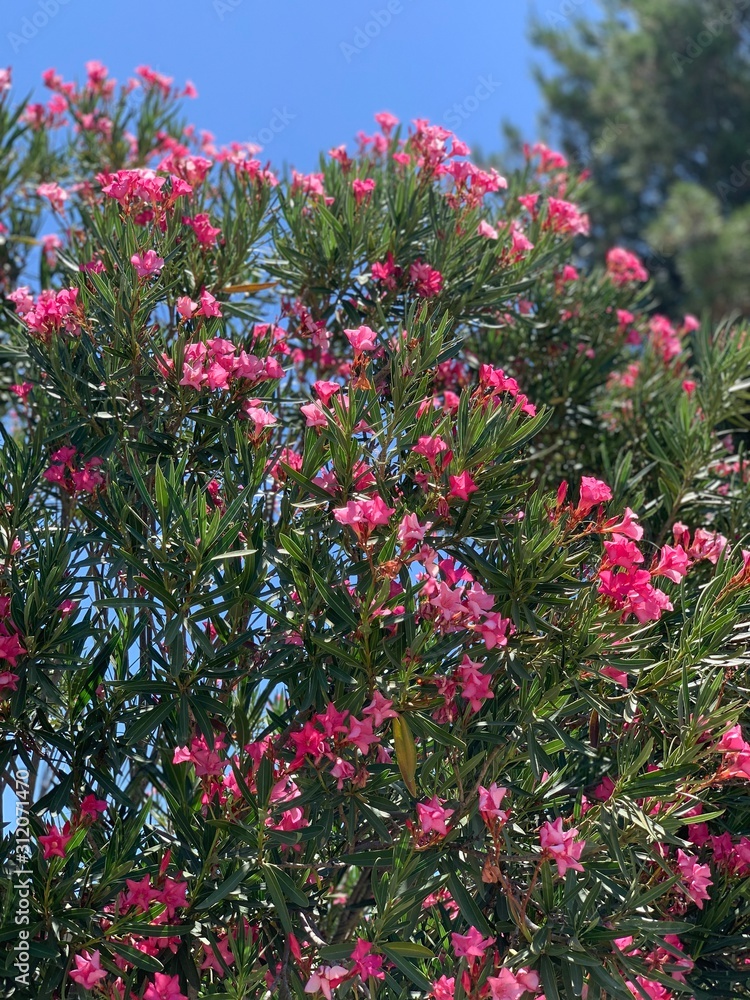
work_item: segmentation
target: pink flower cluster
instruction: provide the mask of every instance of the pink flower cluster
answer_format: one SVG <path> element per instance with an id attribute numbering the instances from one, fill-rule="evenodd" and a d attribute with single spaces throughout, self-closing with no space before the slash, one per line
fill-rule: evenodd
<path id="1" fill-rule="evenodd" d="M 283 378 L 284 370 L 274 357 L 260 358 L 237 347 L 227 339 L 216 337 L 207 341 L 199 341 L 187 344 L 185 348 L 180 385 L 199 391 L 206 388 L 212 391 L 227 390 L 243 392 L 265 381 Z M 173 370 L 174 363 L 166 354 L 162 359 L 162 369 L 166 375 Z M 191 315 L 206 315 L 204 306 L 199 310 L 191 311 Z"/>
<path id="2" fill-rule="evenodd" d="M 125 881 L 126 888 L 119 893 L 114 905 L 105 907 L 106 912 L 113 915 L 128 914 L 132 917 L 145 914 L 151 927 L 176 923 L 179 918 L 178 912 L 188 906 L 187 885 L 179 871 L 174 877 L 167 874 L 171 855 L 169 849 L 163 856 L 155 878 L 148 872 L 140 879 L 130 878 Z M 74 957 L 75 967 L 68 972 L 71 980 L 88 990 L 101 989 L 100 984 L 109 972 L 102 968 L 100 951 L 84 951 Z M 182 938 L 178 935 L 143 935 L 132 932 L 117 941 L 141 952 L 144 956 L 163 957 L 165 951 L 177 954 Z M 179 976 L 156 972 L 152 980 L 146 984 L 143 997 L 149 1000 L 188 1000 L 180 990 Z M 122 999 L 125 994 L 123 978 L 125 973 L 133 967 L 134 962 L 117 953 L 112 960 L 123 975 L 112 982 L 105 996 Z M 217 942 L 220 952 L 227 955 L 227 965 L 233 960 L 226 946 L 226 934 Z M 106 918 L 102 923 L 103 931 L 111 933 L 112 920 Z M 150 909 L 155 903 L 162 909 L 156 914 Z M 211 963 L 204 962 L 201 968 L 214 967 Z M 223 973 L 223 966 L 216 964 Z"/>
<path id="3" fill-rule="evenodd" d="M 649 952 L 635 946 L 633 937 L 629 936 L 615 939 L 613 943 L 616 950 L 627 956 L 640 959 L 653 971 L 672 978 L 677 983 L 685 984 L 687 975 L 693 970 L 694 963 L 690 957 L 684 954 L 684 946 L 675 934 L 664 935 L 664 942 L 668 947 L 657 947 Z M 634 981 L 629 979 L 626 984 L 633 996 L 639 1000 L 643 1000 L 644 993 L 651 1000 L 670 1000 L 675 995 L 660 982 L 645 976 L 637 976 Z"/>
<path id="4" fill-rule="evenodd" d="M 515 406 L 528 415 L 532 417 L 536 415 L 536 408 L 528 399 L 526 395 L 520 392 L 518 382 L 513 378 L 505 375 L 503 369 L 497 369 L 488 364 L 482 364 L 480 368 L 479 384 L 476 394 L 485 404 L 489 399 L 498 405 L 502 400 L 502 395 L 506 393 L 515 401 Z"/>
<path id="5" fill-rule="evenodd" d="M 701 528 L 695 530 L 691 540 L 689 527 L 680 522 L 676 522 L 673 526 L 673 534 L 678 547 L 684 550 L 688 558 L 690 564 L 704 560 L 716 565 L 727 544 L 727 538 L 719 532 L 714 532 Z"/>
<path id="6" fill-rule="evenodd" d="M 607 484 L 592 477 L 582 477 L 578 506 L 569 508 L 571 525 L 575 525 L 595 508 L 599 510 L 597 528 L 601 533 L 611 535 L 610 539 L 604 542 L 605 556 L 598 571 L 598 591 L 616 608 L 621 610 L 624 618 L 632 614 L 641 622 L 657 620 L 665 610 L 673 610 L 667 594 L 652 585 L 655 577 L 664 576 L 678 583 L 688 570 L 688 559 L 679 547 L 664 546 L 651 569 L 640 568 L 645 558 L 636 543 L 643 537 L 643 530 L 637 523 L 637 516 L 629 507 L 620 519 L 603 520 L 603 505 L 613 497 Z M 567 492 L 567 483 L 562 483 L 558 492 L 556 511 L 560 510 Z"/>
<path id="7" fill-rule="evenodd" d="M 422 583 L 420 613 L 425 620 L 432 621 L 438 633 L 446 634 L 465 630 L 480 636 L 488 650 L 507 645 L 509 635 L 512 630 L 510 621 L 493 610 L 494 600 L 474 578 L 466 567 L 458 567 L 452 558 L 440 559 L 438 553 L 429 546 L 424 545 L 412 553 L 412 558 L 422 563 L 426 569 L 416 577 Z M 456 679 L 444 678 L 438 683 L 445 703 L 440 715 L 446 715 L 446 720 L 454 717 L 454 697 L 460 685 L 476 691 L 483 685 L 485 690 L 487 682 L 476 677 L 476 668 L 466 666 L 466 670 Z"/>
<path id="8" fill-rule="evenodd" d="M 613 283 L 620 286 L 634 282 L 644 282 L 648 280 L 648 272 L 636 254 L 619 247 L 614 247 L 607 252 L 606 259 L 607 272 Z"/>
<path id="9" fill-rule="evenodd" d="M 414 288 L 417 295 L 423 298 L 432 298 L 436 296 L 441 292 L 443 284 L 443 278 L 441 273 L 429 265 L 419 260 L 411 265 L 409 272 L 409 278 Z"/>
<path id="10" fill-rule="evenodd" d="M 36 192 L 39 197 L 46 198 L 50 203 L 54 211 L 61 214 L 64 212 L 64 203 L 69 197 L 68 192 L 56 183 L 42 183 L 37 187 Z"/>
<path id="11" fill-rule="evenodd" d="M 587 235 L 590 231 L 589 216 L 582 212 L 577 205 L 559 198 L 549 197 L 547 204 L 547 213 L 543 221 L 543 228 L 548 228 L 559 234 L 576 235 Z"/>
<path id="12" fill-rule="evenodd" d="M 0 661 L 5 661 L 0 668 L 0 698 L 8 695 L 17 689 L 19 675 L 15 671 L 18 657 L 23 655 L 26 651 L 11 617 L 10 597 L 2 596 L 0 600 Z"/>
<path id="13" fill-rule="evenodd" d="M 380 980 L 385 978 L 383 967 L 384 960 L 383 956 L 373 953 L 373 944 L 359 937 L 354 949 L 349 957 L 354 964 L 349 971 L 342 965 L 319 966 L 309 971 L 309 977 L 304 989 L 309 994 L 321 992 L 327 1000 L 332 999 L 332 991 L 344 982 L 358 977 L 363 983 L 368 983 L 371 979 Z M 306 963 L 302 957 L 299 947 L 295 940 L 291 950 L 300 965 L 304 968 Z"/>
<path id="14" fill-rule="evenodd" d="M 545 822 L 540 829 L 540 841 L 543 857 L 556 864 L 558 874 L 564 877 L 568 869 L 583 871 L 583 867 L 580 863 L 580 858 L 586 841 L 578 839 L 578 830 L 572 827 L 567 831 L 563 829 L 563 819 L 559 817 L 553 822 Z"/>
<path id="15" fill-rule="evenodd" d="M 344 508 L 335 508 L 332 515 L 340 524 L 350 526 L 362 545 L 366 545 L 375 528 L 388 525 L 390 516 L 395 513 L 395 508 L 390 508 L 379 495 L 375 494 L 372 498 L 356 501 L 349 501 Z"/>
<path id="16" fill-rule="evenodd" d="M 711 899 L 707 889 L 713 884 L 709 866 L 705 864 L 699 864 L 697 858 L 677 849 L 677 864 L 687 892 L 689 896 L 699 909 L 703 909 L 703 901 Z"/>
<path id="17" fill-rule="evenodd" d="M 100 814 L 105 813 L 107 809 L 106 801 L 97 799 L 93 794 L 89 794 L 81 801 L 79 809 L 71 821 L 66 822 L 61 829 L 54 825 L 48 825 L 46 834 L 40 835 L 38 839 L 41 846 L 44 859 L 48 860 L 54 857 L 65 858 L 67 846 L 77 829 L 84 827 L 88 827 L 99 818 Z"/>
<path id="18" fill-rule="evenodd" d="M 719 773 L 722 778 L 739 778 L 750 781 L 750 744 L 744 740 L 740 725 L 736 725 L 727 732 L 722 737 L 718 747 L 723 756 L 723 765 Z"/>
<path id="19" fill-rule="evenodd" d="M 180 198 L 190 196 L 194 190 L 190 183 L 178 176 L 159 174 L 155 171 L 147 168 L 122 169 L 112 174 L 102 173 L 96 176 L 104 195 L 118 202 L 127 215 L 133 218 L 137 225 L 144 225 L 154 222 L 163 230 L 166 226 L 165 214 L 172 209 Z"/>
<path id="20" fill-rule="evenodd" d="M 466 934 L 450 933 L 455 960 L 466 959 L 466 969 L 462 972 L 461 985 L 465 995 L 487 997 L 491 1000 L 519 1000 L 526 995 L 538 995 L 538 1000 L 545 1000 L 540 994 L 540 978 L 536 972 L 523 967 L 515 971 L 501 964 L 494 937 L 484 937 L 478 928 L 471 926 Z M 456 989 L 456 978 L 443 975 L 432 984 L 432 997 L 436 1000 L 454 1000 Z"/>
<path id="21" fill-rule="evenodd" d="M 48 289 L 41 292 L 36 299 L 32 298 L 27 287 L 21 286 L 8 295 L 21 319 L 32 336 L 45 342 L 49 342 L 53 336 L 63 333 L 73 336 L 80 335 L 84 321 L 83 311 L 78 299 L 79 290 L 75 288 L 67 288 L 56 291 Z"/>
<path id="22" fill-rule="evenodd" d="M 367 782 L 368 772 L 364 761 L 356 756 L 367 757 L 373 747 L 378 763 L 388 763 L 390 754 L 381 746 L 381 736 L 375 731 L 397 715 L 390 700 L 375 690 L 370 702 L 363 708 L 360 719 L 346 710 L 340 711 L 331 702 L 324 713 L 317 713 L 298 728 L 293 730 L 278 744 L 268 738 L 260 742 L 246 745 L 242 754 L 231 759 L 225 756 L 224 738 L 216 738 L 213 747 L 209 746 L 202 735 L 193 738 L 189 747 L 176 747 L 173 756 L 173 763 L 191 763 L 204 786 L 203 805 L 213 801 L 242 803 L 242 794 L 232 767 L 232 759 L 237 767 L 250 766 L 246 778 L 249 787 L 255 791 L 255 774 L 263 757 L 272 761 L 274 777 L 269 804 L 284 806 L 279 819 L 268 816 L 267 824 L 270 828 L 288 831 L 300 829 L 308 825 L 302 808 L 289 806 L 301 793 L 293 778 L 301 768 L 311 767 L 320 772 L 325 761 L 339 791 L 350 780 L 359 788 Z"/>
<path id="23" fill-rule="evenodd" d="M 94 492 L 105 483 L 105 476 L 99 470 L 103 464 L 103 460 L 96 456 L 82 463 L 76 448 L 69 446 L 64 446 L 51 454 L 51 465 L 43 472 L 43 476 L 48 482 L 59 485 L 65 492 L 74 495 Z"/>
<path id="24" fill-rule="evenodd" d="M 216 245 L 217 239 L 221 234 L 220 228 L 212 226 L 208 214 L 204 213 L 200 213 L 193 217 L 184 216 L 182 222 L 192 229 L 199 244 L 204 247 Z"/>
<path id="25" fill-rule="evenodd" d="M 444 167 L 444 172 L 454 180 L 455 190 L 447 196 L 448 202 L 458 209 L 463 206 L 467 208 L 474 208 L 480 206 L 487 195 L 507 188 L 507 180 L 503 177 L 493 168 L 487 172 L 469 161 L 452 160 Z"/>
<path id="26" fill-rule="evenodd" d="M 425 835 L 432 835 L 432 839 L 445 837 L 448 833 L 448 822 L 456 810 L 445 808 L 442 801 L 436 794 L 426 803 L 417 803 L 416 808 L 421 833 Z"/>

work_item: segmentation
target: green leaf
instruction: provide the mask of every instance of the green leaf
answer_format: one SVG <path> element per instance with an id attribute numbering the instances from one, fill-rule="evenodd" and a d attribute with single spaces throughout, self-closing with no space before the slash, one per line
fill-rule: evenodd
<path id="1" fill-rule="evenodd" d="M 418 793 L 415 778 L 417 757 L 414 739 L 405 716 L 401 715 L 392 720 L 393 724 L 394 743 L 398 767 L 405 784 L 411 795 L 416 798 Z"/>
<path id="2" fill-rule="evenodd" d="M 432 992 L 432 984 L 420 970 L 406 956 L 401 953 L 390 944 L 380 944 L 379 946 L 383 953 L 415 986 L 426 994 Z"/>
<path id="3" fill-rule="evenodd" d="M 201 899 L 194 904 L 194 908 L 201 911 L 208 911 L 217 903 L 224 899 L 238 888 L 247 876 L 250 870 L 250 866 L 246 864 L 234 872 L 214 890 L 207 896 Z"/>

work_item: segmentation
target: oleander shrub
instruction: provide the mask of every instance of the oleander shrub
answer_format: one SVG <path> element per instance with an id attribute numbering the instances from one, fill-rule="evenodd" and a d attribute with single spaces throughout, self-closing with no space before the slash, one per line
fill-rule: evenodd
<path id="1" fill-rule="evenodd" d="M 182 118 L 183 90 L 145 66 L 122 88 L 95 62 L 80 85 L 46 73 L 47 103 L 17 103 L 8 71 L 0 75 L 1 330 L 0 347 L 0 750 L 6 785 L 2 882 L 3 997 L 169 1000 L 221 997 L 513 1000 L 750 997 L 750 752 L 747 705 L 750 491 L 744 449 L 750 346 L 744 326 L 708 330 L 692 315 L 677 326 L 655 311 L 642 263 L 619 247 L 593 268 L 576 260 L 575 238 L 587 231 L 584 179 L 571 176 L 564 158 L 540 144 L 511 177 L 476 168 L 460 138 L 421 119 L 406 127 L 381 112 L 375 132 L 322 157 L 319 172 L 280 177 L 248 146 L 221 147 Z"/>

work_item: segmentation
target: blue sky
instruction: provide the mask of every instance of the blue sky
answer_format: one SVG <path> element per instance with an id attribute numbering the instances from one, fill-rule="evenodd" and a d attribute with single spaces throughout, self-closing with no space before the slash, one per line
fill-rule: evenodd
<path id="1" fill-rule="evenodd" d="M 499 122 L 506 117 L 535 139 L 540 102 L 530 69 L 536 54 L 526 38 L 532 3 L 516 0 L 360 0 L 174 0 L 130 0 L 126 3 L 100 0 L 5 0 L 0 46 L 0 65 L 13 65 L 15 85 L 22 91 L 38 89 L 40 72 L 54 65 L 66 78 L 81 77 L 86 59 L 100 58 L 119 80 L 125 80 L 136 64 L 147 63 L 181 82 L 192 78 L 200 94 L 188 110 L 197 127 L 213 130 L 220 142 L 257 139 L 277 168 L 289 163 L 307 171 L 316 165 L 318 152 L 351 140 L 359 129 L 371 130 L 373 113 L 387 109 L 406 121 L 419 116 L 450 126 L 470 145 L 489 151 L 501 146 Z M 559 18 L 561 9 L 592 5 L 585 0 L 538 0 L 535 11 L 543 18 Z"/>

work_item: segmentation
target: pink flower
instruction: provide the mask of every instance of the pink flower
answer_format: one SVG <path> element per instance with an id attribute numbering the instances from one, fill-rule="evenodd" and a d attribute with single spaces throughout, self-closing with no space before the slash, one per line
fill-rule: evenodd
<path id="1" fill-rule="evenodd" d="M 438 270 L 434 269 L 427 264 L 420 261 L 417 261 L 410 266 L 409 277 L 411 282 L 415 287 L 415 291 L 420 297 L 427 298 L 431 298 L 436 296 L 441 292 L 443 281 L 442 275 Z"/>
<path id="2" fill-rule="evenodd" d="M 492 679 L 491 675 L 483 673 L 480 668 L 484 665 L 471 659 L 465 654 L 458 668 L 459 682 L 462 696 L 469 701 L 471 711 L 475 713 L 479 711 L 485 701 L 494 697 L 491 687 Z"/>
<path id="3" fill-rule="evenodd" d="M 63 245 L 63 241 L 55 234 L 48 234 L 41 237 L 42 249 L 48 266 L 52 268 L 56 265 L 57 259 L 57 252 Z"/>
<path id="4" fill-rule="evenodd" d="M 455 932 L 451 932 L 451 939 L 455 957 L 458 958 L 465 957 L 469 959 L 479 958 L 483 957 L 488 948 L 496 942 L 494 937 L 483 938 L 481 932 L 472 925 L 466 935 L 461 935 Z"/>
<path id="5" fill-rule="evenodd" d="M 199 390 L 206 378 L 202 362 L 199 361 L 192 365 L 186 361 L 183 364 L 183 375 L 178 385 L 192 388 Z"/>
<path id="6" fill-rule="evenodd" d="M 357 943 L 350 957 L 354 964 L 353 971 L 357 973 L 365 982 L 372 976 L 376 979 L 385 979 L 385 973 L 382 969 L 383 957 L 379 955 L 372 955 L 373 944 L 361 938 L 357 938 Z"/>
<path id="7" fill-rule="evenodd" d="M 605 775 L 593 790 L 592 794 L 598 801 L 608 801 L 614 792 L 615 788 L 615 782 L 609 775 Z"/>
<path id="8" fill-rule="evenodd" d="M 606 666 L 601 669 L 601 673 L 627 690 L 629 681 L 628 674 L 611 666 Z"/>
<path id="9" fill-rule="evenodd" d="M 173 79 L 162 74 L 154 70 L 147 65 L 141 65 L 135 68 L 136 74 L 142 79 L 145 84 L 152 88 L 159 89 L 164 96 L 168 96 L 169 94 Z M 146 998 L 146 1000 L 151 1000 L 151 998 Z"/>
<path id="10" fill-rule="evenodd" d="M 477 230 L 477 235 L 493 240 L 497 240 L 499 235 L 497 230 L 486 221 L 482 220 L 479 224 Z"/>
<path id="11" fill-rule="evenodd" d="M 599 580 L 598 591 L 612 602 L 613 606 L 623 610 L 623 615 L 634 614 L 641 623 L 658 620 L 664 610 L 672 610 L 672 605 L 665 593 L 651 585 L 651 574 L 646 570 L 632 570 L 616 573 L 608 569 L 600 569 L 598 574 Z"/>
<path id="12" fill-rule="evenodd" d="M 313 173 L 306 175 L 292 169 L 292 194 L 298 191 L 316 197 L 325 195 L 323 184 L 324 176 L 322 173 Z"/>
<path id="13" fill-rule="evenodd" d="M 69 196 L 66 190 L 56 183 L 41 183 L 36 190 L 37 195 L 48 199 L 54 211 L 61 213 L 64 211 L 64 204 Z"/>
<path id="14" fill-rule="evenodd" d="M 470 495 L 478 490 L 478 488 L 470 474 L 466 470 L 458 475 L 452 475 L 449 477 L 450 489 L 450 496 L 464 500 L 468 500 Z"/>
<path id="15" fill-rule="evenodd" d="M 538 173 L 545 173 L 556 170 L 564 170 L 569 166 L 568 161 L 562 153 L 551 149 L 543 143 L 537 142 L 530 148 L 524 143 L 523 152 L 527 159 L 537 155 L 540 157 L 540 163 L 538 169 Z"/>
<path id="16" fill-rule="evenodd" d="M 534 245 L 526 236 L 516 223 L 512 223 L 510 232 L 511 240 L 510 256 L 515 260 L 519 260 L 523 258 L 527 252 L 534 249 Z"/>
<path id="17" fill-rule="evenodd" d="M 375 114 L 374 119 L 380 126 L 385 136 L 390 137 L 392 131 L 399 123 L 399 119 L 389 112 L 384 111 Z"/>
<path id="18" fill-rule="evenodd" d="M 341 791 L 344 785 L 344 781 L 353 779 L 356 773 L 355 767 L 350 763 L 340 758 L 336 758 L 334 765 L 331 768 L 331 775 L 337 779 L 337 789 Z"/>
<path id="19" fill-rule="evenodd" d="M 81 954 L 74 957 L 76 968 L 70 971 L 69 975 L 71 979 L 87 990 L 93 990 L 98 982 L 107 976 L 108 972 L 100 967 L 100 951 L 94 951 L 92 955 L 85 951 Z"/>
<path id="20" fill-rule="evenodd" d="M 439 979 L 432 983 L 432 997 L 436 1000 L 454 1000 L 455 992 L 455 978 L 443 975 Z"/>
<path id="21" fill-rule="evenodd" d="M 318 380 L 313 385 L 313 389 L 318 396 L 323 406 L 328 407 L 333 396 L 341 391 L 341 386 L 337 383 L 332 381 Z"/>
<path id="22" fill-rule="evenodd" d="M 220 305 L 214 296 L 204 288 L 200 294 L 200 307 L 197 314 L 207 318 L 214 317 L 222 317 Z"/>
<path id="23" fill-rule="evenodd" d="M 106 801 L 97 799 L 93 794 L 86 795 L 81 803 L 81 815 L 94 820 L 98 818 L 99 813 L 103 813 L 107 811 L 107 805 Z"/>
<path id="24" fill-rule="evenodd" d="M 577 509 L 578 513 L 585 514 L 595 506 L 608 501 L 612 499 L 612 493 L 610 488 L 603 482 L 593 477 L 588 477 L 584 476 L 581 480 L 580 491 L 580 497 Z"/>
<path id="25" fill-rule="evenodd" d="M 13 691 L 17 690 L 19 675 L 9 670 L 0 671 L 0 696 Z"/>
<path id="26" fill-rule="evenodd" d="M 649 322 L 649 332 L 651 344 L 656 352 L 667 365 L 681 353 L 682 347 L 679 334 L 667 317 L 660 315 L 653 315 Z"/>
<path id="27" fill-rule="evenodd" d="M 569 868 L 578 871 L 584 870 L 579 861 L 585 844 L 584 840 L 576 840 L 579 831 L 575 828 L 563 831 L 563 819 L 559 817 L 553 822 L 545 822 L 540 829 L 540 841 L 543 853 L 551 860 L 555 861 L 559 875 L 564 876 Z"/>
<path id="28" fill-rule="evenodd" d="M 20 286 L 6 296 L 14 304 L 18 315 L 23 317 L 29 313 L 34 307 L 34 298 L 29 294 L 29 290 L 28 286 Z"/>
<path id="29" fill-rule="evenodd" d="M 47 835 L 40 835 L 38 839 L 43 848 L 43 857 L 48 860 L 53 857 L 65 857 L 66 847 L 72 836 L 69 831 L 71 825 L 67 822 L 61 831 L 55 825 L 49 825 Z"/>
<path id="30" fill-rule="evenodd" d="M 508 639 L 507 637 L 509 628 L 511 625 L 510 619 L 503 618 L 499 612 L 493 612 L 486 615 L 484 619 L 477 627 L 485 643 L 486 648 L 490 650 L 498 646 L 503 647 L 507 645 Z"/>
<path id="31" fill-rule="evenodd" d="M 622 567 L 629 570 L 635 568 L 636 565 L 643 563 L 644 557 L 635 543 L 624 536 L 615 535 L 611 541 L 605 541 L 604 546 L 609 564 Z"/>
<path id="32" fill-rule="evenodd" d="M 214 227 L 210 224 L 210 219 L 207 213 L 201 213 L 192 218 L 187 216 L 183 218 L 183 223 L 192 228 L 198 241 L 201 246 L 210 246 L 215 244 L 221 232 L 220 228 Z"/>
<path id="33" fill-rule="evenodd" d="M 328 421 L 325 412 L 319 402 L 312 402 L 300 406 L 300 411 L 305 418 L 306 422 L 306 427 L 327 427 Z"/>
<path id="34" fill-rule="evenodd" d="M 16 383 L 10 387 L 10 391 L 20 399 L 24 401 L 34 387 L 33 383 L 29 382 L 21 382 L 20 384 Z"/>
<path id="35" fill-rule="evenodd" d="M 607 273 L 615 285 L 622 285 L 632 282 L 644 282 L 648 280 L 649 275 L 639 258 L 634 254 L 620 247 L 616 247 L 609 250 L 606 256 Z"/>
<path id="36" fill-rule="evenodd" d="M 699 909 L 703 909 L 703 902 L 711 897 L 706 889 L 713 884 L 710 874 L 710 869 L 708 865 L 698 864 L 695 856 L 685 854 L 682 850 L 678 848 L 677 853 L 678 866 L 684 880 L 688 894 L 695 903 Z"/>
<path id="37" fill-rule="evenodd" d="M 737 724 L 722 735 L 718 748 L 722 753 L 737 752 L 743 752 L 749 750 L 750 746 L 745 741 L 742 735 L 741 725 Z"/>
<path id="38" fill-rule="evenodd" d="M 208 367 L 206 373 L 206 382 L 210 390 L 224 389 L 228 387 L 229 375 L 225 367 L 218 362 L 212 362 Z"/>
<path id="39" fill-rule="evenodd" d="M 403 518 L 398 529 L 398 539 L 404 551 L 410 551 L 415 545 L 423 540 L 426 533 L 430 526 L 429 524 L 423 525 L 420 524 L 418 517 L 415 513 L 407 513 Z"/>
<path id="40" fill-rule="evenodd" d="M 389 508 L 377 493 L 372 499 L 360 501 L 349 501 L 345 507 L 334 509 L 333 513 L 334 517 L 339 523 L 350 526 L 358 536 L 361 541 L 366 541 L 374 528 L 388 524 L 390 516 L 395 512 L 395 508 Z"/>
<path id="41" fill-rule="evenodd" d="M 356 329 L 345 329 L 344 333 L 352 346 L 356 354 L 374 351 L 377 349 L 377 335 L 372 329 L 364 325 Z"/>
<path id="42" fill-rule="evenodd" d="M 384 262 L 377 262 L 372 265 L 372 277 L 387 289 L 392 291 L 396 289 L 398 280 L 402 274 L 402 269 L 395 264 L 392 252 L 389 251 Z"/>
<path id="43" fill-rule="evenodd" d="M 149 984 L 143 995 L 143 1000 L 187 1000 L 187 997 L 180 991 L 179 979 L 178 975 L 172 976 L 162 973 L 155 973 L 153 982 Z"/>
<path id="44" fill-rule="evenodd" d="M 17 634 L 9 635 L 0 635 L 0 659 L 7 660 L 11 667 L 15 668 L 17 664 L 17 658 L 25 653 L 26 651 Z"/>
<path id="45" fill-rule="evenodd" d="M 615 518 L 610 519 L 603 525 L 602 530 L 619 534 L 636 541 L 640 540 L 643 536 L 643 528 L 637 524 L 638 515 L 628 507 L 625 511 L 620 521 Z"/>
<path id="46" fill-rule="evenodd" d="M 627 987 L 637 1000 L 642 1000 L 644 992 L 651 1000 L 672 1000 L 674 994 L 661 984 L 654 980 L 650 980 L 643 976 L 636 976 L 636 983 L 629 981 L 626 982 Z"/>
<path id="47" fill-rule="evenodd" d="M 367 200 L 375 189 L 376 183 L 374 179 L 370 178 L 366 179 L 356 179 L 352 181 L 352 189 L 355 199 L 357 205 L 360 205 L 363 201 Z"/>
<path id="48" fill-rule="evenodd" d="M 511 970 L 506 968 L 501 968 L 497 976 L 488 977 L 487 982 L 490 987 L 492 1000 L 519 1000 L 526 993 L 527 989 L 526 985 L 518 980 Z"/>
<path id="49" fill-rule="evenodd" d="M 201 964 L 201 970 L 210 969 L 216 972 L 221 978 L 226 975 L 225 965 L 230 968 L 234 963 L 235 959 L 232 953 L 228 935 L 218 939 L 215 947 L 209 947 L 204 944 L 204 950 L 205 956 Z"/>
<path id="50" fill-rule="evenodd" d="M 271 427 L 277 423 L 277 418 L 268 411 L 261 407 L 251 405 L 244 407 L 243 411 L 247 419 L 253 422 L 254 427 L 253 434 L 254 438 L 259 438 L 267 428 Z"/>
<path id="51" fill-rule="evenodd" d="M 304 988 L 305 993 L 311 993 L 322 992 L 326 1000 L 331 1000 L 332 996 L 332 991 L 345 979 L 348 974 L 346 969 L 341 966 L 335 965 L 333 966 L 320 966 L 313 972 Z"/>
<path id="52" fill-rule="evenodd" d="M 380 742 L 380 738 L 373 732 L 373 721 L 370 717 L 360 721 L 352 717 L 349 721 L 349 731 L 346 737 L 347 742 L 354 744 L 362 754 L 367 754 L 371 744 Z"/>
<path id="53" fill-rule="evenodd" d="M 494 781 L 488 789 L 480 785 L 478 789 L 479 797 L 479 812 L 486 824 L 489 819 L 498 819 L 503 821 L 507 820 L 509 814 L 507 810 L 500 809 L 500 806 L 508 790 L 504 787 L 498 786 Z"/>
<path id="54" fill-rule="evenodd" d="M 418 803 L 416 808 L 421 828 L 423 833 L 435 832 L 440 836 L 446 836 L 448 832 L 447 822 L 456 810 L 446 809 L 442 806 L 442 802 L 436 795 L 427 803 Z"/>
<path id="55" fill-rule="evenodd" d="M 176 304 L 177 311 L 182 318 L 186 320 L 191 318 L 198 308 L 198 304 L 193 301 L 188 295 L 178 297 Z"/>
<path id="56" fill-rule="evenodd" d="M 126 879 L 127 890 L 121 894 L 121 905 L 123 910 L 127 910 L 131 907 L 135 907 L 140 912 L 146 912 L 150 909 L 151 902 L 155 899 L 157 894 L 156 890 L 152 887 L 150 874 L 147 873 L 140 881 L 133 879 Z"/>
<path id="57" fill-rule="evenodd" d="M 362 709 L 362 714 L 372 717 L 372 726 L 379 727 L 389 718 L 398 718 L 398 713 L 392 707 L 392 701 L 386 698 L 376 689 L 372 695 L 371 702 Z"/>
<path id="58" fill-rule="evenodd" d="M 658 565 L 652 571 L 652 575 L 656 576 L 663 575 L 678 584 L 687 573 L 689 564 L 688 555 L 680 545 L 675 546 L 665 545 L 660 549 Z"/>
<path id="59" fill-rule="evenodd" d="M 131 258 L 131 263 L 134 267 L 139 278 L 145 278 L 155 274 L 159 274 L 164 265 L 164 259 L 158 256 L 154 250 L 148 250 L 143 254 L 134 254 Z"/>
<path id="60" fill-rule="evenodd" d="M 590 228 L 589 217 L 580 211 L 577 205 L 561 199 L 549 197 L 548 202 L 548 212 L 544 224 L 544 228 L 549 228 L 558 233 L 577 235 L 588 235 Z"/>
<path id="61" fill-rule="evenodd" d="M 79 335 L 84 320 L 82 309 L 78 301 L 78 289 L 64 288 L 56 291 L 49 289 L 42 291 L 35 302 L 29 307 L 27 289 L 21 288 L 10 296 L 23 320 L 33 335 L 46 342 L 50 340 L 53 334 L 66 333 L 73 335 Z"/>

